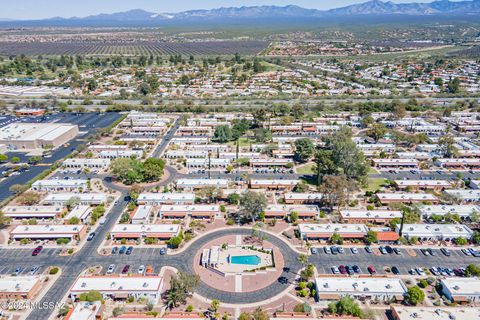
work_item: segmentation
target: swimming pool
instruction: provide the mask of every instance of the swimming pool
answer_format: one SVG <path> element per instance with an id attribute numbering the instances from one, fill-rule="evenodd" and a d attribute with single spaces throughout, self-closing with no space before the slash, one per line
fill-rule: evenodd
<path id="1" fill-rule="evenodd" d="M 230 263 L 235 264 L 252 265 L 256 265 L 260 264 L 261 260 L 257 255 L 247 255 L 243 256 L 231 256 L 230 259 Z"/>

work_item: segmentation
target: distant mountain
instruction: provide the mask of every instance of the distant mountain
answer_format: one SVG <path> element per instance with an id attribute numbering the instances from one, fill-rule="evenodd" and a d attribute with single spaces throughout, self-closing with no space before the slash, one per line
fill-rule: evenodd
<path id="1" fill-rule="evenodd" d="M 397 15 L 416 16 L 431 15 L 480 15 L 480 0 L 453 1 L 445 0 L 439 0 L 429 3 L 395 3 L 390 1 L 373 0 L 366 2 L 324 11 L 320 10 L 303 8 L 295 5 L 281 6 L 259 6 L 225 7 L 208 10 L 193 10 L 176 13 L 156 13 L 139 9 L 109 14 L 100 14 L 83 17 L 62 18 L 58 17 L 32 22 L 40 24 L 57 23 L 65 25 L 97 25 L 109 23 L 131 25 L 137 24 L 142 25 L 180 24 L 184 22 L 213 22 L 244 21 L 264 19 L 268 21 L 278 20 L 283 21 L 287 19 L 293 20 L 327 18 L 331 19 L 337 17 L 346 19 L 350 16 L 362 16 L 373 15 L 380 16 Z"/>

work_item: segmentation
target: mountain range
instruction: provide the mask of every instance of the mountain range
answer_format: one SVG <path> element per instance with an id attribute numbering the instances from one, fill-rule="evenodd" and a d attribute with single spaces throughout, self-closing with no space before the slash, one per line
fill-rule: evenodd
<path id="1" fill-rule="evenodd" d="M 428 3 L 395 3 L 390 1 L 372 0 L 363 3 L 327 10 L 307 9 L 295 5 L 281 6 L 258 6 L 224 7 L 208 10 L 193 10 L 175 13 L 160 13 L 150 12 L 140 9 L 108 14 L 101 14 L 82 17 L 73 17 L 69 18 L 57 17 L 36 21 L 41 23 L 68 24 L 76 25 L 85 24 L 123 23 L 128 24 L 136 23 L 151 24 L 197 22 L 215 22 L 233 20 L 237 21 L 253 19 L 310 19 L 358 16 L 377 16 L 400 15 L 414 16 L 457 15 L 480 15 L 480 0 L 453 1 L 445 0 L 439 0 Z"/>

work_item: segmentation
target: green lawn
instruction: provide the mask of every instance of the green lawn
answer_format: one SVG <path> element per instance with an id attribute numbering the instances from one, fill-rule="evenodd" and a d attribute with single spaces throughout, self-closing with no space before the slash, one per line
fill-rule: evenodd
<path id="1" fill-rule="evenodd" d="M 250 145 L 255 143 L 255 140 L 246 138 L 240 138 L 239 141 L 239 146 L 241 147 L 245 147 L 250 146 Z M 227 143 L 229 145 L 235 147 L 237 142 L 235 141 L 231 141 Z"/>
<path id="2" fill-rule="evenodd" d="M 367 191 L 371 191 L 373 192 L 381 188 L 381 186 L 385 183 L 385 179 L 383 178 L 368 178 L 367 181 L 367 187 L 363 190 Z"/>
<path id="3" fill-rule="evenodd" d="M 372 167 L 370 167 L 369 170 L 368 174 L 370 175 L 371 174 L 378 174 L 379 172 L 375 169 Z"/>
<path id="4" fill-rule="evenodd" d="M 315 164 L 313 163 L 309 163 L 311 164 L 302 165 L 304 166 L 297 167 L 296 172 L 299 174 L 314 174 L 314 170 Z"/>

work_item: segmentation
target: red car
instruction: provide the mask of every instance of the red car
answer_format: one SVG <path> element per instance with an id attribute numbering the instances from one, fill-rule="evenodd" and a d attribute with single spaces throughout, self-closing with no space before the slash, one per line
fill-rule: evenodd
<path id="1" fill-rule="evenodd" d="M 43 248 L 43 246 L 39 246 L 35 248 L 32 253 L 32 256 L 36 256 L 40 253 Z"/>
<path id="2" fill-rule="evenodd" d="M 370 265 L 371 266 L 367 266 L 369 267 L 367 268 L 370 274 L 375 274 L 376 272 L 376 271 L 374 267 Z"/>
<path id="3" fill-rule="evenodd" d="M 341 274 L 347 274 L 348 272 L 345 266 L 344 265 L 340 265 L 338 268 Z"/>
<path id="4" fill-rule="evenodd" d="M 130 265 L 125 265 L 122 271 L 122 273 L 126 274 L 126 272 L 127 274 L 130 268 Z"/>

